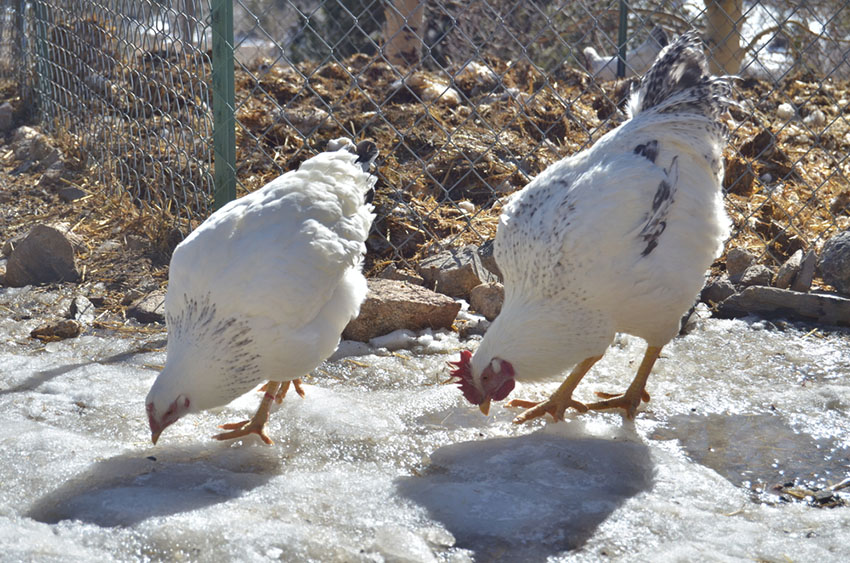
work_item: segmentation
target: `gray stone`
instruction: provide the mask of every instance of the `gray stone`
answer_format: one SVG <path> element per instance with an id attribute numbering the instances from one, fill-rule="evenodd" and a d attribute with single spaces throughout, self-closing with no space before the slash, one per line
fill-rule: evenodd
<path id="1" fill-rule="evenodd" d="M 17 128 L 13 137 L 11 145 L 12 150 L 15 159 L 21 161 L 29 161 L 38 162 L 49 155 L 54 150 L 46 136 L 41 133 L 36 129 L 28 126 L 22 126 Z"/>
<path id="2" fill-rule="evenodd" d="M 61 185 L 61 180 L 65 170 L 65 166 L 62 154 L 58 149 L 54 149 L 45 159 L 39 162 L 39 168 L 47 167 L 37 183 L 37 187 L 42 188 L 55 188 Z"/>
<path id="3" fill-rule="evenodd" d="M 734 248 L 728 251 L 726 261 L 726 268 L 728 276 L 733 283 L 737 283 L 751 264 L 755 263 L 756 257 L 753 253 L 741 248 Z"/>
<path id="4" fill-rule="evenodd" d="M 483 336 L 489 328 L 491 324 L 491 322 L 485 319 L 481 319 L 479 317 L 475 320 L 470 320 L 459 323 L 456 323 L 459 337 L 463 339 L 466 339 L 472 336 Z"/>
<path id="5" fill-rule="evenodd" d="M 69 314 L 71 318 L 83 324 L 89 325 L 94 321 L 95 315 L 95 306 L 88 298 L 82 295 L 77 295 L 71 303 Z"/>
<path id="6" fill-rule="evenodd" d="M 419 275 L 412 271 L 398 269 L 396 265 L 391 263 L 378 276 L 380 279 L 388 279 L 400 281 L 405 281 L 415 285 L 424 285 L 424 279 Z"/>
<path id="7" fill-rule="evenodd" d="M 58 189 L 58 194 L 61 200 L 67 203 L 74 201 L 86 196 L 87 192 L 75 186 L 65 186 Z"/>
<path id="8" fill-rule="evenodd" d="M 495 258 L 494 253 L 494 245 L 495 239 L 490 239 L 478 247 L 478 254 L 484 267 L 496 276 L 500 282 L 504 280 Z"/>
<path id="9" fill-rule="evenodd" d="M 498 282 L 488 282 L 477 286 L 470 291 L 470 306 L 476 312 L 482 315 L 489 321 L 494 320 L 498 315 L 504 301 L 504 286 Z"/>
<path id="10" fill-rule="evenodd" d="M 369 291 L 357 318 L 351 321 L 342 334 L 344 339 L 366 342 L 374 338 L 399 329 L 420 330 L 426 328 L 450 328 L 461 307 L 460 303 L 446 296 L 403 281 L 383 279 L 368 279 Z"/>
<path id="11" fill-rule="evenodd" d="M 13 117 L 14 111 L 12 105 L 7 102 L 0 105 L 0 133 L 4 133 L 12 128 L 13 124 Z"/>
<path id="12" fill-rule="evenodd" d="M 64 281 L 75 281 L 80 277 L 76 268 L 72 243 L 66 237 L 62 232 L 55 228 L 43 224 L 34 226 L 24 239 L 15 247 L 10 256 L 7 265 L 5 285 L 15 287 Z"/>
<path id="13" fill-rule="evenodd" d="M 708 281 L 701 292 L 700 300 L 713 307 L 735 293 L 736 289 L 726 276 L 715 278 Z"/>
<path id="14" fill-rule="evenodd" d="M 779 269 L 776 274 L 773 283 L 774 286 L 781 289 L 789 289 L 799 273 L 802 262 L 803 254 L 802 250 L 798 250 L 793 253 Z"/>
<path id="15" fill-rule="evenodd" d="M 841 293 L 850 295 L 850 231 L 844 231 L 830 238 L 823 246 L 818 265 L 824 281 L 834 287 Z"/>
<path id="16" fill-rule="evenodd" d="M 164 303 L 166 292 L 163 290 L 155 290 L 137 299 L 130 305 L 126 311 L 126 315 L 137 320 L 142 323 L 165 323 L 165 308 Z"/>
<path id="17" fill-rule="evenodd" d="M 101 281 L 86 289 L 86 298 L 96 307 L 104 307 L 108 293 L 105 284 Z"/>
<path id="18" fill-rule="evenodd" d="M 795 279 L 790 288 L 794 291 L 801 292 L 807 292 L 810 290 L 813 280 L 816 268 L 817 256 L 813 250 L 810 250 L 803 256 L 799 271 Z"/>
<path id="19" fill-rule="evenodd" d="M 756 285 L 761 286 L 769 286 L 774 276 L 774 272 L 766 266 L 758 264 L 753 264 L 749 267 L 748 267 L 741 277 L 739 283 L 742 286 L 747 287 Z"/>
<path id="20" fill-rule="evenodd" d="M 496 281 L 495 276 L 484 267 L 478 254 L 476 246 L 470 245 L 460 248 L 447 250 L 423 260 L 419 264 L 419 271 L 428 286 L 436 291 L 453 297 L 468 298 L 471 289 L 485 282 Z"/>
<path id="21" fill-rule="evenodd" d="M 725 300 L 718 308 L 717 315 L 723 317 L 740 317 L 753 314 L 773 318 L 782 318 L 794 320 L 813 321 L 825 324 L 850 326 L 850 299 L 830 294 L 804 293 L 783 289 L 754 286 L 749 287 Z"/>
<path id="22" fill-rule="evenodd" d="M 17 245 L 26 237 L 26 234 L 21 234 L 10 239 L 5 242 L 0 253 L 2 256 L 7 257 L 11 256 L 12 252 Z"/>

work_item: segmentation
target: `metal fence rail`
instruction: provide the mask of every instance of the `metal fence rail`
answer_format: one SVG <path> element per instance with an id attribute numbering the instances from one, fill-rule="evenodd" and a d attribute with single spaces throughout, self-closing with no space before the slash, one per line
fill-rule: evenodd
<path id="1" fill-rule="evenodd" d="M 736 87 L 744 109 L 733 111 L 733 141 L 727 153 L 726 198 L 736 229 L 734 245 L 754 248 L 769 262 L 780 262 L 796 249 L 815 246 L 836 230 L 848 227 L 850 133 L 847 82 L 850 72 L 850 7 L 846 0 L 806 3 L 776 0 L 538 2 L 434 0 L 236 0 L 233 5 L 233 53 L 220 64 L 235 66 L 235 98 L 229 116 L 214 112 L 220 129 L 224 118 L 235 119 L 235 152 L 231 157 L 216 143 L 216 178 L 220 185 L 231 170 L 240 194 L 254 189 L 324 148 L 327 140 L 341 135 L 375 139 L 383 153 L 376 199 L 378 216 L 369 245 L 369 267 L 375 272 L 391 261 L 408 265 L 433 246 L 483 241 L 493 236 L 503 196 L 519 188 L 549 164 L 588 145 L 620 121 L 629 82 L 617 79 L 618 62 L 627 77 L 644 72 L 665 39 L 692 27 L 702 30 L 714 71 L 740 74 Z M 86 146 L 106 185 L 130 191 L 137 200 L 177 219 L 202 219 L 209 212 L 213 193 L 212 15 L 222 0 L 65 0 L 25 2 L 4 0 L 0 30 L 0 69 L 13 49 L 25 44 L 29 72 L 23 80 L 36 90 L 43 124 L 71 134 Z M 613 54 L 627 52 L 624 66 Z"/>

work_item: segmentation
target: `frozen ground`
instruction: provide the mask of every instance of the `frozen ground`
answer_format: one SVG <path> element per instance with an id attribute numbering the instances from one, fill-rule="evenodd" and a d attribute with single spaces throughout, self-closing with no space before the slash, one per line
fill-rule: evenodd
<path id="1" fill-rule="evenodd" d="M 510 423 L 513 412 L 495 405 L 489 418 L 464 403 L 455 386 L 439 385 L 462 343 L 450 335 L 422 336 L 392 353 L 348 344 L 343 351 L 360 353 L 326 363 L 306 382 L 307 399 L 288 397 L 271 418 L 270 433 L 277 444 L 213 442 L 216 425 L 249 416 L 261 397 L 253 392 L 218 412 L 187 417 L 165 431 L 157 447 L 150 445 L 142 401 L 164 358 L 163 333 L 91 335 L 41 346 L 26 337 L 36 320 L 15 320 L 35 297 L 26 290 L 0 290 L 0 306 L 11 314 L 0 319 L 0 528 L 0 561 L 132 560 L 283 561 L 830 561 L 847 560 L 850 507 L 819 509 L 802 502 L 784 502 L 769 488 L 791 480 L 824 487 L 850 476 L 850 337 L 847 333 L 776 327 L 764 322 L 708 320 L 667 347 L 648 386 L 653 398 L 633 425 L 610 413 L 574 416 L 564 423 L 537 422 L 519 428 Z M 624 389 L 643 351 L 642 341 L 621 337 L 579 388 L 579 398 L 590 399 L 591 391 Z M 513 396 L 538 398 L 555 389 L 556 383 L 519 387 Z"/>

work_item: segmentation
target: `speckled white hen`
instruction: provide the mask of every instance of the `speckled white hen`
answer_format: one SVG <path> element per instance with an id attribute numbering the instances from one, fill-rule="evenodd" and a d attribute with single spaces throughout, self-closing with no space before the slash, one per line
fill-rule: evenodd
<path id="1" fill-rule="evenodd" d="M 293 380 L 300 395 L 299 378 L 311 371 L 333 352 L 347 323 L 357 315 L 368 288 L 361 271 L 366 239 L 374 216 L 366 198 L 376 179 L 367 172 L 378 152 L 374 143 L 364 141 L 355 146 L 345 138 L 330 142 L 327 151 L 312 158 L 258 190 L 228 204 L 214 213 L 176 248 L 170 264 L 168 292 L 165 303 L 168 332 L 167 360 L 145 401 L 154 444 L 162 430 L 186 414 L 224 405 L 268 379 L 265 395 L 253 420 L 222 426 L 231 431 L 216 435 L 217 439 L 232 439 L 254 433 L 270 444 L 265 428 L 272 400 L 280 401 Z"/>
<path id="2" fill-rule="evenodd" d="M 731 102 L 728 78 L 708 76 L 700 38 L 693 32 L 683 35 L 661 52 L 628 103 L 630 119 L 598 140 L 592 147 L 550 166 L 508 202 L 500 219 L 494 248 L 495 258 L 504 276 L 505 296 L 504 306 L 474 354 L 464 350 L 453 372 L 466 398 L 486 413 L 492 400 L 503 400 L 514 388 L 515 380 L 539 380 L 556 377 L 575 366 L 568 378 L 548 400 L 540 403 L 516 400 L 508 405 L 528 408 L 514 420 L 518 423 L 549 413 L 558 421 L 569 406 L 580 411 L 622 407 L 631 418 L 642 400 L 649 401 L 645 383 L 662 347 L 677 334 L 681 316 L 689 309 L 702 286 L 706 270 L 721 251 L 730 228 L 721 195 L 722 155 L 728 133 L 719 118 Z M 582 377 L 602 356 L 618 331 L 642 337 L 649 345 L 637 375 L 624 395 L 600 394 L 605 400 L 585 405 L 571 398 Z"/>

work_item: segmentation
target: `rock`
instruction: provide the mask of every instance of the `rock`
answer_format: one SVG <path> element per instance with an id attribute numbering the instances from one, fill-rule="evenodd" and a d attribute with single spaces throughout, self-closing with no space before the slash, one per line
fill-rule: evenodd
<path id="1" fill-rule="evenodd" d="M 470 291 L 470 305 L 472 309 L 482 315 L 489 321 L 494 320 L 498 315 L 504 301 L 504 286 L 498 282 L 488 282 L 477 286 Z"/>
<path id="2" fill-rule="evenodd" d="M 478 247 L 478 254 L 484 267 L 493 274 L 498 277 L 499 282 L 503 281 L 503 277 L 494 256 L 494 239 L 490 239 Z"/>
<path id="3" fill-rule="evenodd" d="M 751 264 L 746 270 L 741 277 L 739 284 L 745 287 L 757 285 L 762 286 L 769 286 L 774 276 L 774 272 L 766 266 L 758 264 Z"/>
<path id="4" fill-rule="evenodd" d="M 3 246 L 0 255 L 7 257 L 11 256 L 12 252 L 17 245 L 26 237 L 26 234 L 21 234 L 6 241 Z"/>
<path id="5" fill-rule="evenodd" d="M 164 303 L 166 292 L 163 290 L 155 290 L 137 299 L 130 305 L 126 311 L 126 316 L 133 318 L 142 323 L 165 323 L 165 308 Z"/>
<path id="6" fill-rule="evenodd" d="M 106 304 L 107 292 L 106 287 L 103 282 L 99 282 L 88 289 L 86 298 L 96 307 L 102 307 Z"/>
<path id="7" fill-rule="evenodd" d="M 33 227 L 23 240 L 16 246 L 10 256 L 7 264 L 6 285 L 14 287 L 63 281 L 75 281 L 80 277 L 75 264 L 73 246 L 66 236 L 57 229 L 46 225 L 41 224 Z"/>
<path id="8" fill-rule="evenodd" d="M 823 246 L 818 265 L 825 282 L 833 286 L 841 293 L 850 295 L 850 231 L 844 231 L 829 239 Z"/>
<path id="9" fill-rule="evenodd" d="M 374 338 L 400 329 L 419 330 L 426 328 L 438 329 L 443 328 L 450 328 L 462 304 L 446 296 L 403 281 L 383 279 L 368 279 L 369 292 L 361 307 L 359 316 L 350 322 L 342 334 L 344 339 L 366 342 Z"/>
<path id="10" fill-rule="evenodd" d="M 75 337 L 79 335 L 81 331 L 81 326 L 77 321 L 69 319 L 62 320 L 45 324 L 31 331 L 30 336 L 45 342 L 50 342 Z"/>
<path id="11" fill-rule="evenodd" d="M 87 192 L 75 186 L 64 186 L 58 190 L 58 194 L 61 200 L 67 203 L 80 199 L 86 196 Z"/>
<path id="12" fill-rule="evenodd" d="M 90 324 L 94 321 L 95 315 L 95 306 L 88 298 L 82 295 L 77 295 L 71 303 L 69 313 L 71 318 L 83 324 Z"/>
<path id="13" fill-rule="evenodd" d="M 825 324 L 850 326 L 850 299 L 830 294 L 802 293 L 784 289 L 754 286 L 749 287 L 725 300 L 718 308 L 717 315 L 721 317 L 740 317 L 753 314 L 769 317 L 777 317 L 795 320 L 813 321 Z"/>
<path id="14" fill-rule="evenodd" d="M 799 271 L 790 288 L 791 290 L 799 292 L 808 292 L 811 287 L 815 273 L 817 257 L 813 250 L 809 250 L 803 257 L 801 263 Z"/>
<path id="15" fill-rule="evenodd" d="M 388 279 L 400 281 L 405 281 L 415 285 L 424 285 L 424 279 L 419 275 L 412 271 L 398 269 L 396 265 L 391 263 L 377 276 L 382 279 Z"/>
<path id="16" fill-rule="evenodd" d="M 460 338 L 465 339 L 469 338 L 472 336 L 483 336 L 490 327 L 491 322 L 483 318 L 475 321 L 466 321 L 462 323 L 459 323 L 458 330 L 458 334 Z"/>
<path id="17" fill-rule="evenodd" d="M 826 117 L 823 111 L 819 109 L 816 109 L 803 119 L 804 124 L 813 129 L 815 133 L 819 133 L 821 129 L 822 129 L 826 122 Z"/>
<path id="18" fill-rule="evenodd" d="M 420 262 L 418 269 L 425 281 L 427 286 L 438 292 L 454 297 L 467 298 L 471 289 L 485 282 L 496 281 L 495 276 L 484 267 L 475 246 L 470 245 L 457 249 L 450 249 L 425 259 Z"/>
<path id="19" fill-rule="evenodd" d="M 789 289 L 800 270 L 802 262 L 803 254 L 802 250 L 797 250 L 778 270 L 774 279 L 773 284 L 776 287 L 782 289 Z"/>
<path id="20" fill-rule="evenodd" d="M 13 119 L 14 110 L 11 104 L 5 101 L 0 107 L 0 133 L 4 133 L 8 131 L 12 128 L 14 120 Z"/>
<path id="21" fill-rule="evenodd" d="M 16 129 L 11 145 L 13 153 L 15 159 L 21 161 L 36 162 L 40 161 L 49 155 L 54 149 L 50 144 L 48 138 L 36 129 L 28 126 L 22 126 Z"/>
<path id="22" fill-rule="evenodd" d="M 790 121 L 794 116 L 796 112 L 794 106 L 789 103 L 782 103 L 777 107 L 775 116 L 779 119 L 783 121 Z"/>
<path id="23" fill-rule="evenodd" d="M 713 307 L 735 293 L 736 289 L 726 276 L 715 278 L 708 281 L 701 292 L 700 300 Z"/>
<path id="24" fill-rule="evenodd" d="M 727 252 L 726 268 L 730 281 L 737 283 L 743 274 L 752 263 L 756 261 L 756 257 L 753 253 L 741 248 L 733 248 Z"/>
<path id="25" fill-rule="evenodd" d="M 46 158 L 39 162 L 39 168 L 45 167 L 47 168 L 40 178 L 36 185 L 40 188 L 55 188 L 60 185 L 61 180 L 65 170 L 64 157 L 59 149 L 54 149 Z"/>

